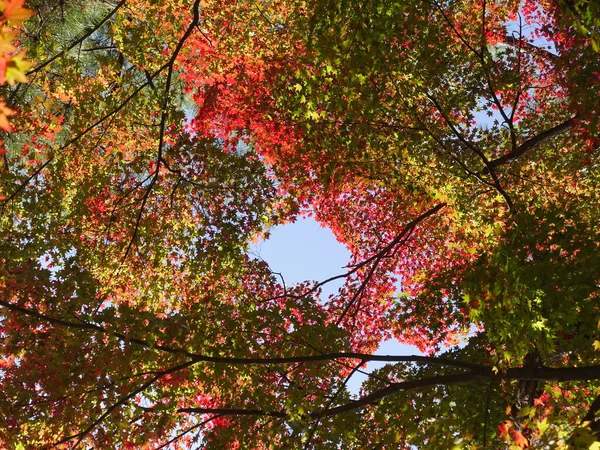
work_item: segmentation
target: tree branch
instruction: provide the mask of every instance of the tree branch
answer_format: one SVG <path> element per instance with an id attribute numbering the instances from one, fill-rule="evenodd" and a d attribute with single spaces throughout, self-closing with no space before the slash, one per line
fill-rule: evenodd
<path id="1" fill-rule="evenodd" d="M 552 62 L 556 62 L 560 60 L 559 56 L 543 48 L 537 46 L 528 41 L 527 39 L 517 38 L 507 33 L 504 37 L 503 42 L 506 46 L 513 47 L 519 47 L 532 53 L 537 54 Z"/>
<path id="2" fill-rule="evenodd" d="M 563 382 L 568 381 L 587 381 L 600 379 L 600 365 L 595 366 L 560 368 L 517 368 L 509 369 L 504 373 L 495 374 L 492 369 L 487 367 L 480 371 L 430 377 L 421 379 L 395 383 L 366 395 L 359 399 L 336 407 L 320 409 L 306 415 L 309 418 L 315 419 L 334 416 L 375 404 L 387 397 L 396 393 L 436 386 L 448 386 L 486 380 L 530 380 Z M 189 407 L 177 409 L 177 412 L 186 413 L 256 416 L 266 416 L 284 418 L 289 416 L 288 411 L 270 411 L 259 409 L 229 408 L 210 408 Z M 152 412 L 153 408 L 142 408 L 148 412 Z"/>
<path id="3" fill-rule="evenodd" d="M 358 264 L 354 265 L 352 270 L 345 275 L 348 276 L 365 266 L 372 263 L 366 276 L 353 296 L 347 303 L 336 322 L 336 326 L 340 324 L 352 306 L 364 291 L 367 285 L 372 278 L 376 270 L 382 259 L 388 255 L 395 247 L 404 245 L 407 241 L 417 225 L 429 217 L 434 215 L 446 205 L 446 203 L 441 203 L 436 205 L 407 224 L 402 230 L 391 242 L 378 252 L 372 256 Z"/>
<path id="4" fill-rule="evenodd" d="M 509 210 L 512 210 L 513 206 L 512 200 L 501 184 L 497 175 L 490 164 L 490 161 L 477 145 L 467 140 L 456 126 L 452 122 L 448 116 L 444 111 L 440 103 L 430 94 L 426 93 L 427 98 L 432 102 L 452 132 L 463 144 L 480 158 L 487 170 L 485 173 L 489 173 L 493 182 L 493 186 L 504 199 Z M 516 142 L 511 122 L 502 110 L 501 106 L 494 93 L 494 96 L 503 116 L 511 129 L 511 136 L 513 140 L 513 143 Z"/>
<path id="5" fill-rule="evenodd" d="M 27 77 L 41 70 L 69 51 L 77 46 L 99 29 L 126 3 L 126 0 L 121 0 L 111 11 L 108 15 L 103 18 L 100 22 L 83 35 L 77 39 L 70 45 L 66 48 L 60 51 L 42 63 L 41 63 L 32 69 L 27 73 Z"/>
<path id="6" fill-rule="evenodd" d="M 304 355 L 284 357 L 245 357 L 208 356 L 188 351 L 183 348 L 177 348 L 158 344 L 130 336 L 120 332 L 107 329 L 100 325 L 87 322 L 78 323 L 52 317 L 41 313 L 0 299 L 0 305 L 10 310 L 56 325 L 64 327 L 97 332 L 114 337 L 123 342 L 137 345 L 152 350 L 184 356 L 195 362 L 235 365 L 255 365 L 292 364 L 304 362 L 323 362 L 341 359 L 353 359 L 367 361 L 394 362 L 411 362 L 419 364 L 426 364 L 461 368 L 473 370 L 482 370 L 484 366 L 472 363 L 436 357 L 416 356 L 375 355 L 353 352 L 334 352 L 310 355 Z"/>
<path id="7" fill-rule="evenodd" d="M 168 69 L 167 74 L 164 97 L 161 114 L 158 149 L 156 160 L 155 172 L 143 197 L 141 206 L 136 218 L 134 229 L 121 262 L 123 264 L 127 258 L 136 240 L 145 206 L 149 198 L 155 183 L 158 179 L 161 165 L 164 160 L 163 153 L 164 138 L 168 113 L 169 97 L 175 62 L 185 43 L 192 33 L 199 21 L 200 12 L 199 14 L 200 0 L 196 0 L 192 7 L 193 17 L 191 22 L 176 46 L 171 57 L 166 65 Z M 148 85 L 152 83 L 152 78 L 146 73 Z"/>
<path id="8" fill-rule="evenodd" d="M 2 215 L 8 203 L 11 201 L 35 178 L 49 165 L 54 161 L 57 153 L 69 147 L 78 141 L 89 132 L 96 127 L 119 112 L 145 88 L 149 85 L 151 80 L 160 74 L 164 69 L 168 67 L 168 63 L 160 67 L 152 75 L 151 73 L 150 81 L 147 81 L 139 86 L 115 108 L 97 120 L 56 150 L 54 153 L 23 182 L 4 200 L 2 201 L 2 205 L 0 208 L 0 215 Z"/>
<path id="9" fill-rule="evenodd" d="M 490 169 L 507 164 L 520 157 L 528 151 L 537 147 L 548 140 L 561 134 L 572 128 L 575 124 L 577 117 L 577 115 L 527 140 L 510 152 L 496 159 L 490 161 L 487 167 L 482 170 L 482 173 L 489 173 Z"/>
<path id="10" fill-rule="evenodd" d="M 53 444 L 51 448 L 57 447 L 61 444 L 76 439 L 76 441 L 72 448 L 76 448 L 89 433 L 93 431 L 94 428 L 104 421 L 105 418 L 118 408 L 126 404 L 129 400 L 147 389 L 160 379 L 167 375 L 184 369 L 193 364 L 193 362 L 188 362 L 170 368 L 160 372 L 155 376 L 131 392 L 122 397 L 110 406 L 95 420 L 86 428 L 82 431 L 73 435 L 68 436 Z"/>

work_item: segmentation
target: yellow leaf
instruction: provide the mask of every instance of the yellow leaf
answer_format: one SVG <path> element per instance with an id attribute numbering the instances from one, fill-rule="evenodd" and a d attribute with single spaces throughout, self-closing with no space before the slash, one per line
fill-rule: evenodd
<path id="1" fill-rule="evenodd" d="M 15 51 L 17 49 L 10 43 L 14 40 L 15 36 L 13 32 L 6 30 L 2 30 L 0 33 L 0 53 L 10 53 Z"/>
<path id="2" fill-rule="evenodd" d="M 538 429 L 540 433 L 540 435 L 544 433 L 549 427 L 549 423 L 546 417 L 542 420 L 537 422 Z"/>
<path id="3" fill-rule="evenodd" d="M 25 83 L 28 81 L 25 73 L 33 64 L 23 59 L 24 52 L 13 57 L 8 61 L 6 63 L 5 81 L 10 85 L 13 85 L 17 82 Z"/>

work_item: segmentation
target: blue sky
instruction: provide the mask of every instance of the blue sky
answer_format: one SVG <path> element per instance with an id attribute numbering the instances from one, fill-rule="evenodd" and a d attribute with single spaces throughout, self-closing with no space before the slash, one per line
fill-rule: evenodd
<path id="1" fill-rule="evenodd" d="M 269 240 L 254 244 L 251 249 L 252 254 L 265 260 L 270 266 L 273 271 L 281 273 L 288 285 L 308 280 L 320 281 L 345 272 L 344 266 L 349 262 L 350 254 L 344 246 L 336 240 L 332 232 L 328 229 L 321 227 L 313 218 L 305 218 L 293 223 L 273 228 Z M 416 347 L 403 345 L 393 340 L 381 344 L 377 354 L 394 355 L 410 355 L 421 354 Z M 348 384 L 349 390 L 356 394 L 362 382 L 367 376 L 356 373 Z M 324 286 L 323 291 L 323 298 L 327 298 L 329 294 L 335 293 L 343 281 L 336 281 Z M 382 366 L 384 363 L 371 362 L 368 366 L 369 371 Z"/>
<path id="2" fill-rule="evenodd" d="M 293 223 L 273 228 L 269 240 L 253 245 L 251 252 L 268 262 L 272 270 L 282 274 L 287 284 L 293 284 L 308 280 L 320 281 L 345 272 L 344 266 L 349 262 L 350 254 L 344 246 L 337 241 L 330 230 L 322 227 L 312 218 L 300 219 Z M 335 292 L 342 285 L 342 280 L 336 280 L 323 287 L 323 299 Z"/>

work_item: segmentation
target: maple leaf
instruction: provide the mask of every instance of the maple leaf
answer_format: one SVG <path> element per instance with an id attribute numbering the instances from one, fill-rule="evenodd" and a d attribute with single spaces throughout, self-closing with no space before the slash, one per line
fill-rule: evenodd
<path id="1" fill-rule="evenodd" d="M 529 447 L 529 442 L 527 438 L 518 430 L 511 430 L 510 432 L 514 441 L 515 445 L 522 449 L 525 448 Z"/>
<path id="2" fill-rule="evenodd" d="M 22 22 L 32 16 L 34 12 L 25 8 L 23 8 L 24 0 L 4 0 L 3 6 L 0 2 L 0 10 L 4 16 L 7 21 L 12 25 L 16 27 L 20 27 Z"/>
<path id="3" fill-rule="evenodd" d="M 8 108 L 4 102 L 0 101 L 0 128 L 7 132 L 12 131 L 12 128 L 8 120 L 8 116 L 15 115 L 14 111 Z M 2 150 L 5 153 L 4 147 Z"/>
<path id="4" fill-rule="evenodd" d="M 598 192 L 597 154 L 582 150 L 597 136 L 597 59 L 561 21 L 556 2 L 488 2 L 465 0 L 449 2 L 347 2 L 340 10 L 329 0 L 256 2 L 137 0 L 133 9 L 121 1 L 64 2 L 64 12 L 38 1 L 44 21 L 27 20 L 23 1 L 0 1 L 2 24 L 27 26 L 18 43 L 42 60 L 29 89 L 11 90 L 11 104 L 19 113 L 7 153 L 0 160 L 0 207 L 0 262 L 8 275 L 0 277 L 1 355 L 0 391 L 15 402 L 0 402 L 0 447 L 18 447 L 21 441 L 33 448 L 76 445 L 93 448 L 185 446 L 187 429 L 207 448 L 315 448 L 377 448 L 392 442 L 395 448 L 486 447 L 501 439 L 526 449 L 526 412 L 540 414 L 560 433 L 579 422 L 572 405 L 588 403 L 594 380 L 585 380 L 599 359 L 590 346 L 598 314 L 597 254 Z M 304 214 L 316 217 L 352 254 L 337 295 L 322 299 L 320 283 L 306 282 L 291 286 L 248 253 L 248 243 L 275 225 L 293 221 Z M 368 361 L 379 344 L 392 336 L 440 356 L 392 359 L 364 382 L 359 395 L 344 390 L 344 380 Z M 534 408 L 515 405 L 514 390 L 524 391 L 533 369 L 521 363 L 534 344 L 552 361 L 554 351 L 570 355 L 559 370 L 571 383 L 566 397 L 552 367 L 536 366 L 535 392 L 557 388 L 558 394 Z M 0 40 L 0 78 L 9 84 L 25 81 L 28 64 L 7 32 Z M 506 24 L 522 12 L 561 50 L 549 56 L 523 36 L 511 41 Z M 11 109 L 0 104 L 0 127 L 8 131 Z M 445 350 L 439 344 L 453 342 L 466 333 L 466 346 Z M 488 128 L 478 126 L 477 110 L 492 117 Z M 508 404 L 506 420 L 488 414 Z M 488 434 L 470 433 L 488 420 Z"/>
<path id="5" fill-rule="evenodd" d="M 0 84 L 7 83 L 11 86 L 18 82 L 25 83 L 28 81 L 26 74 L 27 69 L 33 66 L 34 64 L 23 59 L 25 52 L 23 52 L 17 55 L 8 57 L 0 58 Z"/>
<path id="6" fill-rule="evenodd" d="M 2 30 L 0 33 L 0 54 L 10 53 L 15 51 L 16 47 L 13 46 L 11 42 L 14 40 L 15 36 L 14 32 L 7 30 Z"/>

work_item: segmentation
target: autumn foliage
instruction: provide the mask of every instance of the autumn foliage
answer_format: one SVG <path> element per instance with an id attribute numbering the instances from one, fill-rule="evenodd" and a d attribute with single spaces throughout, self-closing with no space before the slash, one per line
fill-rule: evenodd
<path id="1" fill-rule="evenodd" d="M 11 449 L 89 448 L 108 449 L 447 449 L 600 448 L 600 237 L 599 121 L 600 99 L 599 17 L 591 2 L 475 0 L 391 1 L 203 0 L 0 0 L 0 126 L 3 130 L 0 167 L 0 447 Z M 310 216 L 329 228 L 352 256 L 338 277 L 291 285 L 250 252 L 249 243 L 268 238 L 270 229 Z M 417 346 L 426 356 L 375 355 L 378 345 L 389 338 Z M 347 382 L 373 360 L 387 363 L 368 375 L 359 393 L 348 391 Z M 343 281 L 336 295 L 323 296 L 323 285 Z"/>

